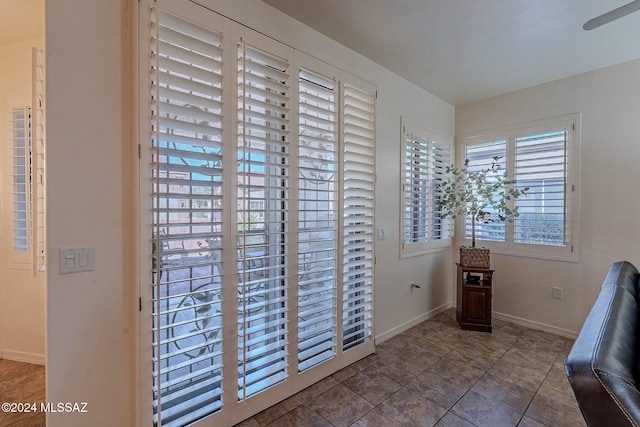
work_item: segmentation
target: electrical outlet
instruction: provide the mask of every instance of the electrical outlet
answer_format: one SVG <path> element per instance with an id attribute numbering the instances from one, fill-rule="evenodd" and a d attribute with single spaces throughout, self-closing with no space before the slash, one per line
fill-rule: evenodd
<path id="1" fill-rule="evenodd" d="M 563 289 L 560 287 L 552 287 L 552 297 L 555 299 L 562 300 L 563 298 Z"/>

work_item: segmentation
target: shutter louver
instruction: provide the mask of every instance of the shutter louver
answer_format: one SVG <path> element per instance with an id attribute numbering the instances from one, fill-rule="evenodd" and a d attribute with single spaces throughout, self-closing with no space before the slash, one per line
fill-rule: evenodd
<path id="1" fill-rule="evenodd" d="M 344 351 L 371 340 L 372 331 L 372 308 L 374 217 L 375 167 L 375 92 L 365 91 L 345 83 L 343 105 L 344 109 L 343 184 L 343 243 L 342 247 L 343 257 L 343 291 L 342 312 L 343 332 L 342 341 Z"/>
<path id="2" fill-rule="evenodd" d="M 242 41 L 238 47 L 238 216 L 239 244 L 238 263 L 239 267 L 238 368 L 238 400 L 242 401 L 271 387 L 287 378 L 288 354 L 287 306 L 289 277 L 287 258 L 289 254 L 288 204 L 289 200 L 289 78 L 287 61 Z"/>
<path id="3" fill-rule="evenodd" d="M 334 357 L 336 353 L 336 300 L 337 226 L 337 152 L 336 148 L 337 118 L 335 81 L 301 68 L 298 78 L 299 109 L 298 183 L 298 370 L 302 372 Z"/>
<path id="4" fill-rule="evenodd" d="M 221 215 L 222 151 L 221 108 L 222 36 L 159 9 L 152 22 L 151 59 L 152 101 L 151 106 L 152 123 L 153 283 L 153 373 L 155 426 L 180 426 L 189 424 L 219 410 L 222 405 L 222 307 L 220 296 L 222 283 L 221 270 Z"/>
<path id="5" fill-rule="evenodd" d="M 486 170 L 490 168 L 494 160 L 494 157 L 499 157 L 498 163 L 502 166 L 503 170 L 506 169 L 506 140 L 500 140 L 474 145 L 468 145 L 466 148 L 466 157 L 469 161 L 468 170 L 473 171 Z M 477 240 L 482 240 L 504 242 L 506 237 L 505 232 L 505 222 L 496 221 L 495 222 L 477 223 L 475 231 Z M 466 238 L 471 239 L 471 219 L 466 216 L 465 221 Z"/>
<path id="6" fill-rule="evenodd" d="M 566 130 L 520 137 L 515 139 L 515 177 L 519 188 L 529 187 L 526 196 L 515 201 L 520 215 L 515 220 L 515 229 L 514 242 L 521 243 L 554 246 L 567 246 L 565 233 L 567 216 L 565 211 L 567 162 L 566 161 Z"/>

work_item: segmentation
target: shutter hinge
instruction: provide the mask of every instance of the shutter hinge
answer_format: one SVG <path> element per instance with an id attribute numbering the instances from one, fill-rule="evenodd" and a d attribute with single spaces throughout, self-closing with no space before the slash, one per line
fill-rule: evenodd
<path id="1" fill-rule="evenodd" d="M 572 244 L 571 249 L 571 253 L 575 252 L 574 251 L 574 247 Z"/>
<path id="2" fill-rule="evenodd" d="M 575 123 L 572 123 L 572 131 L 575 131 Z"/>
<path id="3" fill-rule="evenodd" d="M 138 158 L 141 159 L 141 144 L 138 144 Z"/>
<path id="4" fill-rule="evenodd" d="M 377 263 L 377 257 L 374 257 L 374 265 L 378 264 Z"/>
<path id="5" fill-rule="evenodd" d="M 142 299 L 143 298 L 139 297 L 139 310 L 141 313 L 142 309 Z"/>
<path id="6" fill-rule="evenodd" d="M 378 97 L 378 92 L 376 89 L 375 94 L 375 99 L 379 98 Z"/>
<path id="7" fill-rule="evenodd" d="M 574 192 L 575 192 L 575 185 L 572 185 L 571 187 L 571 191 Z"/>

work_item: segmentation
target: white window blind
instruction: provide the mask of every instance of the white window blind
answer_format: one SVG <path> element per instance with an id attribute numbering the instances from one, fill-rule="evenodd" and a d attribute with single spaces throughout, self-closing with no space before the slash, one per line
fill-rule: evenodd
<path id="1" fill-rule="evenodd" d="M 495 156 L 499 158 L 498 162 L 505 170 L 507 165 L 506 160 L 507 143 L 506 139 L 499 139 L 472 145 L 465 146 L 465 159 L 469 159 L 468 169 L 472 171 L 486 170 L 490 168 L 493 162 Z M 492 221 L 494 222 L 477 223 L 475 231 L 477 240 L 504 242 L 506 238 L 505 223 L 501 221 Z M 465 220 L 466 238 L 471 240 L 471 219 L 467 217 Z"/>
<path id="2" fill-rule="evenodd" d="M 298 371 L 304 371 L 334 357 L 336 353 L 336 318 L 337 240 L 338 217 L 337 212 L 337 134 L 338 126 L 337 89 L 335 79 L 301 68 L 298 74 L 298 120 L 299 124 L 298 145 Z"/>
<path id="3" fill-rule="evenodd" d="M 33 217 L 33 268 L 35 273 L 45 271 L 46 261 L 45 257 L 46 243 L 46 197 L 45 174 L 46 142 L 45 127 L 45 89 L 44 50 L 33 48 L 32 69 L 33 82 L 32 87 L 33 123 L 32 127 L 33 169 L 33 205 L 34 210 Z"/>
<path id="4" fill-rule="evenodd" d="M 403 222 L 404 239 L 402 243 L 402 255 L 418 254 L 439 248 L 449 246 L 452 233 L 450 220 L 441 218 L 439 203 L 440 196 L 437 192 L 437 184 L 443 180 L 446 173 L 446 168 L 453 163 L 453 144 L 444 142 L 447 139 L 405 121 L 403 121 L 403 164 L 402 168 Z"/>
<path id="5" fill-rule="evenodd" d="M 516 243 L 532 244 L 554 246 L 565 246 L 570 235 L 567 221 L 565 199 L 566 188 L 565 184 L 567 171 L 566 153 L 567 129 L 561 129 L 552 132 L 524 134 L 515 137 L 515 177 L 520 188 L 529 187 L 526 197 L 519 198 L 516 202 L 520 215 L 515 221 L 515 234 L 514 238 Z"/>
<path id="6" fill-rule="evenodd" d="M 153 302 L 153 385 L 155 424 L 165 426 L 186 425 L 219 410 L 222 404 L 222 307 L 220 298 L 222 282 L 221 269 L 222 132 L 221 127 L 222 107 L 222 38 L 220 34 L 161 10 L 152 25 L 151 63 L 152 99 L 152 152 Z"/>
<path id="7" fill-rule="evenodd" d="M 404 164 L 403 172 L 404 176 L 403 190 L 405 211 L 404 212 L 405 230 L 404 243 L 408 244 L 429 241 L 429 218 L 428 211 L 430 202 L 429 191 L 429 142 L 426 138 L 416 135 L 405 126 L 405 141 Z"/>
<path id="8" fill-rule="evenodd" d="M 343 349 L 347 350 L 370 340 L 372 335 L 372 307 L 374 223 L 375 163 L 375 92 L 364 90 L 350 84 L 344 84 L 343 119 L 343 205 L 343 284 L 342 318 L 343 326 Z"/>
<path id="9" fill-rule="evenodd" d="M 242 401 L 273 386 L 287 378 L 288 354 L 287 304 L 290 275 L 288 260 L 290 251 L 289 208 L 290 189 L 289 166 L 289 133 L 290 87 L 289 64 L 286 60 L 241 40 L 238 49 L 238 216 L 239 244 L 238 259 L 239 267 L 238 372 L 238 400 Z M 253 210 L 253 206 L 262 206 L 262 210 Z"/>
<path id="10" fill-rule="evenodd" d="M 312 384 L 322 372 L 329 373 L 373 351 L 372 310 L 375 152 L 375 88 L 353 77 L 355 84 L 345 84 L 338 70 L 188 1 L 168 1 L 150 9 L 150 38 L 150 72 L 140 77 L 151 81 L 142 90 L 150 101 L 150 118 L 142 123 L 144 143 L 142 158 L 148 153 L 150 175 L 144 175 L 140 184 L 147 187 L 149 209 L 141 219 L 152 224 L 143 235 L 150 244 L 141 251 L 150 258 L 152 280 L 142 303 L 141 319 L 150 319 L 152 339 L 149 351 L 151 363 L 144 378 L 153 394 L 143 394 L 156 426 L 192 425 L 199 422 L 229 425 L 251 415 L 289 394 Z M 358 347 L 347 355 L 342 351 Z"/>
<path id="11" fill-rule="evenodd" d="M 26 253 L 32 250 L 32 163 L 31 107 L 14 107 L 11 114 L 11 150 L 12 170 L 11 175 L 12 197 L 13 251 Z"/>

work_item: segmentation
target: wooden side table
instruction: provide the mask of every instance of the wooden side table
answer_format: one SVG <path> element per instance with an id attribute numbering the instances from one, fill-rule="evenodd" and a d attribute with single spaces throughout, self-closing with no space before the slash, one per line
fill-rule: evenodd
<path id="1" fill-rule="evenodd" d="M 458 323 L 462 329 L 486 332 L 492 332 L 491 311 L 492 287 L 492 276 L 495 269 L 489 268 L 465 267 L 457 263 L 457 295 L 456 318 Z"/>

